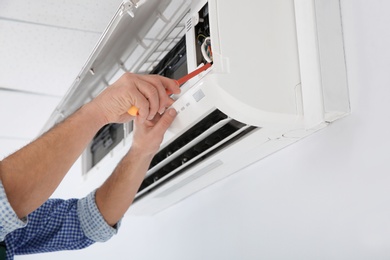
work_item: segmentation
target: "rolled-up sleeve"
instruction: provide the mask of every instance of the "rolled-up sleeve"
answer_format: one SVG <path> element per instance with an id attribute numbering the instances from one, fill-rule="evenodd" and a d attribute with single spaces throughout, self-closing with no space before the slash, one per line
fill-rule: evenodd
<path id="1" fill-rule="evenodd" d="M 78 214 L 80 221 L 81 227 L 84 233 L 88 238 L 97 242 L 104 242 L 110 239 L 113 235 L 117 234 L 121 222 L 120 221 L 113 227 L 107 224 L 100 212 L 96 204 L 95 195 L 96 191 L 93 191 L 86 197 L 79 200 L 77 206 Z"/>
<path id="2" fill-rule="evenodd" d="M 27 224 L 27 217 L 20 220 L 11 206 L 6 195 L 4 188 L 1 181 L 0 182 L 0 241 L 4 240 L 6 235 L 12 232 L 17 229 L 24 228 Z"/>

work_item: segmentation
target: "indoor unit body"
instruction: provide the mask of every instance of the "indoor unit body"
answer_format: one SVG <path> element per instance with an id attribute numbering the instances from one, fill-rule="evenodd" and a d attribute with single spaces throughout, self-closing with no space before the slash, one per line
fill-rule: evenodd
<path id="1" fill-rule="evenodd" d="M 129 213 L 140 214 L 152 214 L 160 211 L 207 186 L 326 126 L 331 122 L 350 113 L 344 53 L 339 0 L 262 0 L 258 1 L 202 0 L 153 0 L 123 2 L 90 57 L 69 91 L 51 117 L 45 129 L 62 120 L 78 108 L 93 98 L 125 72 L 148 74 L 157 74 L 177 79 L 207 63 L 213 62 L 211 67 L 181 86 L 181 94 L 172 96 L 177 101 L 172 105 L 178 112 L 178 116 L 167 132 L 159 151 L 153 160 Z M 99 184 L 107 178 L 131 145 L 133 126 L 131 122 L 123 125 L 110 124 L 100 130 L 83 154 L 83 170 L 86 186 Z"/>

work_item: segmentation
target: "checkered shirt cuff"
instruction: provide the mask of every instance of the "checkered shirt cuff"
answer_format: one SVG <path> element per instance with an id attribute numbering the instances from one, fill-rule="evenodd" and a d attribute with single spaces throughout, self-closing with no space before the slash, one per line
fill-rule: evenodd
<path id="1" fill-rule="evenodd" d="M 25 227 L 27 224 L 27 217 L 21 219 L 20 220 L 11 206 L 6 195 L 4 188 L 1 181 L 0 182 L 0 241 L 4 240 L 6 235 L 11 232 L 17 229 Z"/>
<path id="2" fill-rule="evenodd" d="M 96 190 L 91 192 L 88 196 L 79 200 L 77 205 L 78 209 L 78 214 L 81 224 L 82 229 L 87 237 L 97 242 L 104 242 L 110 239 L 114 235 L 116 234 L 120 226 L 120 221 L 113 227 L 109 226 L 103 217 L 98 209 L 96 204 L 95 197 Z"/>

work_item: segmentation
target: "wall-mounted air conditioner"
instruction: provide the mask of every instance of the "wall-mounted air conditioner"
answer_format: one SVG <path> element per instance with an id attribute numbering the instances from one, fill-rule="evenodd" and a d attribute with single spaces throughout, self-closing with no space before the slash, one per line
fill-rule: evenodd
<path id="1" fill-rule="evenodd" d="M 60 121 L 91 99 L 126 71 L 137 73 L 154 73 L 177 79 L 206 63 L 213 62 L 213 66 L 183 85 L 181 94 L 173 97 L 177 100 L 173 106 L 178 112 L 177 118 L 166 134 L 160 150 L 154 158 L 133 204 L 129 212 L 138 214 L 155 213 L 164 209 L 201 189 L 326 126 L 331 122 L 348 114 L 350 110 L 344 55 L 341 18 L 339 0 L 261 0 L 257 1 L 209 0 L 151 0 L 141 1 L 131 0 L 122 4 L 68 93 L 52 115 L 45 129 Z M 107 177 L 132 144 L 132 123 L 123 125 L 109 124 L 99 131 L 83 154 L 83 173 L 86 177 L 86 183 L 93 186 Z"/>

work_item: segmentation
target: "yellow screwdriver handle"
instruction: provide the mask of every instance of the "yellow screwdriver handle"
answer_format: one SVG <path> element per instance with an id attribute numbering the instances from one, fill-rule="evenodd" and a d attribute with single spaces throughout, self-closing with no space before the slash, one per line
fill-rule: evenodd
<path id="1" fill-rule="evenodd" d="M 129 110 L 127 111 L 129 115 L 130 114 L 132 116 L 137 116 L 138 114 L 138 108 L 135 106 L 131 106 Z"/>

